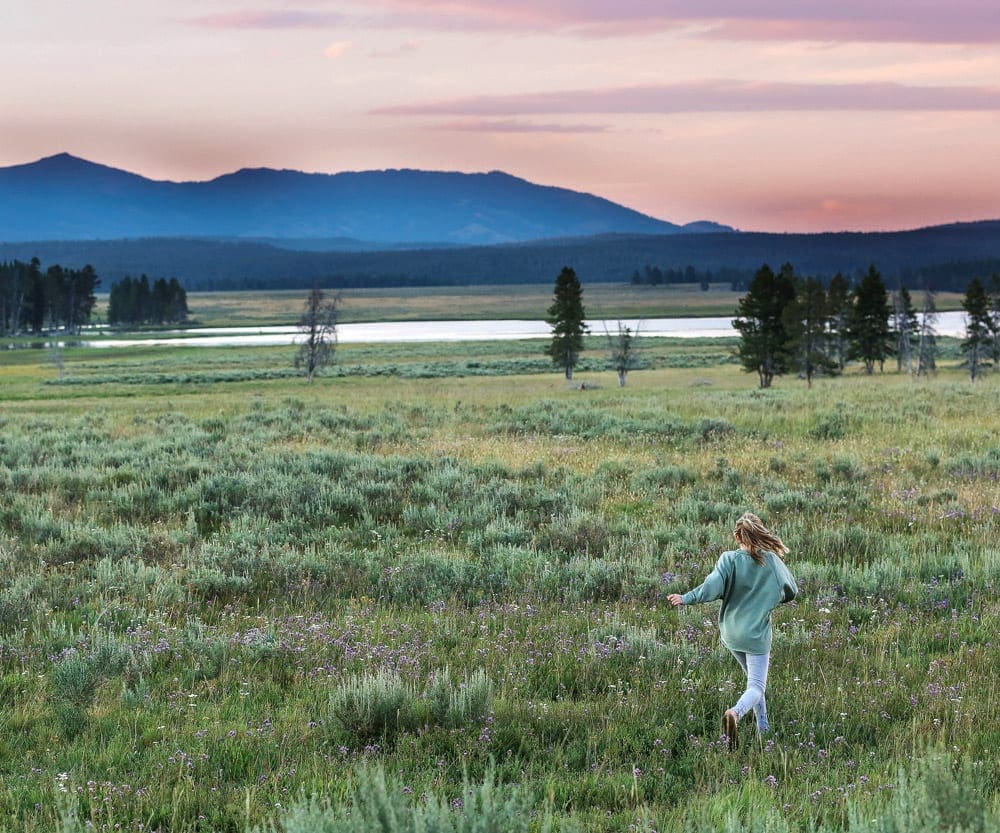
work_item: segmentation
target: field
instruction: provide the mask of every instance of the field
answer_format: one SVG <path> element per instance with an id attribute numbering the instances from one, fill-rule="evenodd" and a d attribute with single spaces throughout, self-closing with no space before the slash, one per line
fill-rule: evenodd
<path id="1" fill-rule="evenodd" d="M 532 285 L 517 286 L 426 287 L 417 289 L 348 289 L 341 292 L 342 322 L 417 320 L 515 319 L 541 320 L 552 301 L 552 287 Z M 645 318 L 687 316 L 727 316 L 733 314 L 743 293 L 732 292 L 726 284 L 714 284 L 704 293 L 695 285 L 648 287 L 606 283 L 587 283 L 584 296 L 588 316 L 592 318 Z M 199 326 L 230 326 L 294 324 L 301 315 L 307 291 L 240 292 L 196 292 L 188 295 L 192 324 Z M 936 302 L 940 311 L 960 309 L 961 296 L 953 293 L 937 293 Z M 102 319 L 106 314 L 107 295 L 99 295 L 95 314 Z M 920 303 L 919 293 L 914 292 L 915 303 Z"/>
<path id="2" fill-rule="evenodd" d="M 17 831 L 269 831 L 426 830 L 785 831 L 995 830 L 998 803 L 1000 575 L 1000 373 L 972 386 L 956 365 L 954 343 L 937 378 L 915 382 L 894 372 L 805 383 L 788 377 L 764 392 L 731 361 L 731 342 L 649 340 L 626 388 L 618 388 L 596 337 L 572 386 L 545 365 L 540 343 L 340 347 L 336 367 L 310 386 L 290 373 L 290 348 L 63 351 L 12 350 L 0 355 L 0 571 L 0 815 Z M 719 717 L 743 689 L 739 669 L 718 643 L 714 606 L 670 610 L 665 596 L 697 585 L 731 541 L 732 522 L 747 508 L 759 512 L 788 543 L 801 595 L 777 611 L 768 702 L 775 734 L 758 741 L 748 718 L 741 749 L 729 754 L 719 736 Z"/>

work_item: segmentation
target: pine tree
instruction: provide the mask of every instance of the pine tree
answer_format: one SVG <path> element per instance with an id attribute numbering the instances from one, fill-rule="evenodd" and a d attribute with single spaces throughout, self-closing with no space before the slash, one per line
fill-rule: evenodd
<path id="1" fill-rule="evenodd" d="M 829 354 L 828 313 L 827 296 L 822 283 L 817 279 L 812 277 L 795 282 L 795 298 L 785 307 L 783 321 L 789 340 L 789 345 L 793 358 L 809 388 L 816 374 L 837 372 L 838 366 Z"/>
<path id="2" fill-rule="evenodd" d="M 829 321 L 830 345 L 830 352 L 841 373 L 844 369 L 847 357 L 847 329 L 848 319 L 851 302 L 851 293 L 849 281 L 839 272 L 831 279 L 827 293 L 827 302 Z"/>
<path id="3" fill-rule="evenodd" d="M 876 266 L 872 265 L 852 294 L 852 305 L 849 312 L 847 329 L 849 342 L 848 358 L 859 358 L 864 361 L 866 373 L 873 374 L 875 363 L 882 370 L 885 360 L 892 352 L 892 336 L 889 325 L 888 293 Z"/>
<path id="4" fill-rule="evenodd" d="M 989 297 L 981 281 L 975 277 L 968 286 L 962 304 L 967 316 L 966 327 L 966 337 L 961 344 L 961 350 L 965 354 L 971 381 L 975 381 L 990 364 L 993 344 L 992 327 L 989 304 Z"/>
<path id="5" fill-rule="evenodd" d="M 583 289 L 573 268 L 564 267 L 555 281 L 553 302 L 548 309 L 546 321 L 552 328 L 552 339 L 546 351 L 555 365 L 563 369 L 566 379 L 572 379 L 572 374 L 583 346 L 583 338 L 588 330 L 585 323 L 585 312 L 582 299 Z"/>
<path id="6" fill-rule="evenodd" d="M 771 386 L 774 376 L 787 372 L 790 358 L 790 340 L 785 326 L 784 317 L 785 308 L 795 299 L 794 272 L 790 264 L 785 264 L 778 275 L 765 263 L 755 274 L 744 297 L 740 299 L 733 325 L 741 334 L 738 356 L 745 371 L 758 373 L 760 388 L 767 388 Z"/>
<path id="7" fill-rule="evenodd" d="M 989 291 L 989 300 L 990 326 L 992 346 L 991 354 L 994 370 L 1000 369 L 1000 273 L 992 273 Z"/>
<path id="8" fill-rule="evenodd" d="M 167 320 L 173 323 L 186 323 L 189 313 L 186 291 L 179 282 L 176 277 L 170 279 L 168 287 L 170 300 Z"/>

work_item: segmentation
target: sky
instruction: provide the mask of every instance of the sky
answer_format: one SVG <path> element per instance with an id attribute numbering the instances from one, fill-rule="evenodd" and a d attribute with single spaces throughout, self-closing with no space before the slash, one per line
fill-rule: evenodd
<path id="1" fill-rule="evenodd" d="M 326 172 L 396 168 L 472 171 L 502 170 L 530 181 L 593 193 L 674 223 L 711 220 L 746 230 L 781 231 L 887 230 L 1000 217 L 1000 2 L 989 0 L 499 0 L 0 0 L 5 42 L 0 58 L 0 166 L 20 164 L 62 151 L 158 179 L 204 180 L 247 166 Z"/>

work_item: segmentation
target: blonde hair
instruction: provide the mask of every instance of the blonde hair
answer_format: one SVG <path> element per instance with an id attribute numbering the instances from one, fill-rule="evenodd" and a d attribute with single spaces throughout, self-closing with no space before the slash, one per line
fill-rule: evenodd
<path id="1" fill-rule="evenodd" d="M 780 538 L 769 531 L 755 514 L 746 512 L 737 520 L 734 531 L 734 535 L 738 543 L 747 550 L 756 563 L 762 566 L 765 562 L 764 553 L 770 551 L 780 557 L 790 552 Z"/>

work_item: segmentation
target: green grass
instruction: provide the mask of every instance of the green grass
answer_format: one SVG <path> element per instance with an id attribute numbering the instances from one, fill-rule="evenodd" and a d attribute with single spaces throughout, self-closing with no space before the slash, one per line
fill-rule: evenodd
<path id="1" fill-rule="evenodd" d="M 893 373 L 804 382 L 785 378 L 765 392 L 731 362 L 726 343 L 655 341 L 621 390 L 592 340 L 581 391 L 550 371 L 507 376 L 505 366 L 537 357 L 538 344 L 340 347 L 336 357 L 350 373 L 305 381 L 281 375 L 291 364 L 290 348 L 64 350 L 64 384 L 44 351 L 9 351 L 0 356 L 0 647 L 0 813 L 26 832 L 59 829 L 198 831 L 347 831 L 369 810 L 402 830 L 417 815 L 446 830 L 471 830 L 488 816 L 498 828 L 618 830 L 893 830 L 990 829 L 1000 787 L 993 763 L 997 746 L 1000 488 L 1000 374 L 973 385 L 947 360 L 937 378 L 916 383 Z M 729 753 L 719 739 L 719 717 L 742 690 L 738 667 L 719 645 L 712 607 L 673 611 L 665 596 L 697 585 L 731 539 L 731 524 L 744 509 L 757 510 L 786 540 L 802 595 L 778 612 L 768 699 L 776 736 Z M 490 378 L 470 374 L 469 362 L 492 364 Z M 437 368 L 433 379 L 401 370 Z"/>

